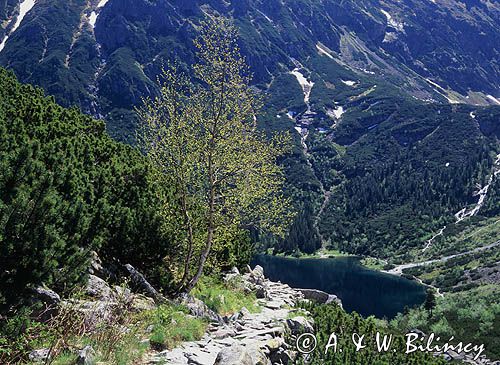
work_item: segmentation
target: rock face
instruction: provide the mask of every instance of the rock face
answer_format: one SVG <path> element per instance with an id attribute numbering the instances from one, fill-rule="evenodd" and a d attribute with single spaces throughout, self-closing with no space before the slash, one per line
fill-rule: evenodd
<path id="1" fill-rule="evenodd" d="M 86 20 L 80 18 L 86 2 L 38 1 L 9 39 L 0 55 L 0 65 L 12 68 L 22 81 L 39 85 L 65 105 L 78 105 L 90 113 L 108 116 L 123 108 L 130 112 L 143 96 L 155 96 L 155 80 L 163 64 L 173 55 L 191 63 L 193 56 L 192 38 L 197 33 L 191 23 L 196 24 L 208 9 L 236 19 L 238 24 L 253 24 L 242 28 L 242 50 L 258 83 L 267 82 L 280 75 L 283 66 L 293 69 L 292 58 L 304 63 L 317 54 L 316 44 L 322 43 L 344 62 L 368 78 L 372 75 L 363 71 L 373 68 L 381 75 L 397 76 L 403 93 L 409 89 L 430 95 L 432 87 L 406 71 L 406 67 L 422 76 L 434 80 L 444 88 L 449 87 L 464 94 L 470 89 L 498 97 L 499 79 L 497 64 L 498 6 L 495 1 L 465 1 L 463 7 L 449 1 L 389 0 L 382 4 L 377 0 L 357 1 L 270 1 L 172 0 L 166 1 L 128 0 L 108 1 L 102 9 L 94 28 L 85 23 L 80 32 L 87 42 L 75 42 L 73 53 L 65 54 L 60 51 L 70 49 L 72 37 Z M 0 23 L 8 25 L 6 29 L 0 26 L 0 42 L 9 27 L 9 18 L 13 16 L 14 8 L 5 9 L 5 5 L 16 1 L 3 1 L 0 11 Z M 119 118 L 108 117 L 109 124 L 121 134 L 133 126 L 133 117 L 123 121 L 123 112 Z M 44 45 L 44 37 L 38 36 L 43 32 L 50 35 L 69 32 L 61 37 L 51 37 L 48 45 Z M 71 58 L 66 68 L 59 70 L 53 66 L 64 62 L 66 56 Z M 298 19 L 302 21 L 287 22 L 282 19 Z M 260 39 L 260 47 L 255 47 L 255 39 Z M 166 53 L 165 44 L 173 45 Z M 186 17 L 193 17 L 189 23 L 185 21 Z M 362 52 L 364 57 L 352 57 Z M 72 80 L 68 89 L 67 78 Z M 80 67 L 86 61 L 86 68 Z"/>
<path id="2" fill-rule="evenodd" d="M 56 305 L 60 303 L 61 299 L 59 295 L 53 291 L 49 289 L 42 287 L 38 287 L 34 289 L 34 291 L 35 297 L 42 301 L 43 302 L 49 305 Z"/>
<path id="3" fill-rule="evenodd" d="M 328 304 L 335 303 L 341 306 L 342 306 L 341 300 L 335 295 L 324 292 L 319 290 L 313 289 L 296 289 L 304 295 L 304 298 L 322 304 Z"/>
<path id="4" fill-rule="evenodd" d="M 50 349 L 38 349 L 40 350 L 35 350 L 29 353 L 29 360 L 33 362 L 34 363 L 42 363 L 46 362 L 49 357 L 50 353 Z"/>
<path id="5" fill-rule="evenodd" d="M 92 347 L 90 346 L 86 346 L 81 350 L 79 351 L 78 356 L 76 363 L 78 365 L 93 365 L 95 364 L 94 351 Z"/>
<path id="6" fill-rule="evenodd" d="M 98 298 L 102 300 L 108 300 L 113 297 L 113 293 L 111 289 L 107 283 L 102 279 L 96 276 L 91 274 L 88 280 L 86 290 L 87 294 L 93 297 Z"/>
<path id="7" fill-rule="evenodd" d="M 300 317 L 296 317 L 289 319 L 287 319 L 286 323 L 292 334 L 293 335 L 298 335 L 302 333 L 307 332 L 312 333 L 313 331 L 313 327 L 310 321 L 307 320 L 303 317 L 298 316 Z"/>
<path id="8" fill-rule="evenodd" d="M 132 284 L 139 290 L 145 293 L 144 294 L 153 299 L 157 303 L 161 303 L 166 301 L 166 299 L 148 282 L 144 276 L 131 265 L 127 264 L 125 268 L 132 280 Z"/>
<path id="9" fill-rule="evenodd" d="M 254 365 L 253 360 L 248 351 L 244 346 L 237 344 L 233 344 L 231 347 L 225 348 L 218 354 L 214 365 Z"/>
<path id="10" fill-rule="evenodd" d="M 233 271 L 226 275 L 225 280 L 237 283 L 243 289 L 253 290 L 262 288 L 266 294 L 265 298 L 257 299 L 261 309 L 259 313 L 252 313 L 245 308 L 221 322 L 213 322 L 209 328 L 208 332 L 200 341 L 188 342 L 173 350 L 160 352 L 152 356 L 149 360 L 150 364 L 163 363 L 178 365 L 196 364 L 201 365 L 252 365 L 293 364 L 297 355 L 291 346 L 285 342 L 285 333 L 299 333 L 313 330 L 312 321 L 299 315 L 298 311 L 293 308 L 299 300 L 304 300 L 303 294 L 285 284 L 277 283 L 266 280 L 262 267 L 257 267 L 243 275 Z"/>
<path id="11" fill-rule="evenodd" d="M 192 315 L 196 317 L 209 319 L 211 321 L 219 323 L 223 323 L 222 317 L 210 309 L 205 303 L 198 299 L 192 296 L 187 294 L 183 294 L 179 299 L 180 303 L 186 306 Z"/>

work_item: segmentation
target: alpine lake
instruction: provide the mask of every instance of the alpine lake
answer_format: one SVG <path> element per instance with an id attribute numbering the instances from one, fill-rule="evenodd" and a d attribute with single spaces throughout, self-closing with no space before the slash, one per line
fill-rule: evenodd
<path id="1" fill-rule="evenodd" d="M 273 281 L 280 281 L 296 288 L 317 289 L 335 295 L 341 299 L 344 309 L 349 312 L 355 311 L 365 317 L 373 315 L 378 318 L 392 319 L 400 312 L 404 311 L 405 307 L 412 307 L 423 303 L 426 296 L 426 288 L 422 285 L 406 278 L 367 268 L 360 264 L 360 259 L 356 257 L 317 258 L 293 258 L 264 255 L 258 255 L 253 259 L 252 266 L 259 265 L 263 267 L 266 277 Z"/>

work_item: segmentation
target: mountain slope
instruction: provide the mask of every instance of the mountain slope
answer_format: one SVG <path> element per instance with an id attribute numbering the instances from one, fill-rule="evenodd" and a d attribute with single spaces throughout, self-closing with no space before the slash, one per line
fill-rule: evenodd
<path id="1" fill-rule="evenodd" d="M 311 251 L 327 245 L 353 252 L 384 256 L 405 252 L 406 247 L 422 245 L 445 224 L 454 220 L 457 211 L 475 205 L 475 194 L 490 176 L 499 147 L 500 93 L 499 51 L 500 37 L 500 5 L 488 0 L 385 1 L 375 0 L 349 1 L 323 0 L 154 0 L 74 0 L 37 0 L 19 23 L 20 8 L 26 9 L 26 1 L 0 0 L 4 46 L 0 53 L 0 64 L 13 70 L 22 81 L 40 85 L 64 105 L 77 105 L 85 112 L 106 120 L 108 133 L 118 139 L 134 143 L 136 118 L 133 109 L 144 96 L 154 95 L 157 89 L 155 80 L 163 65 L 175 57 L 187 65 L 194 62 L 193 40 L 201 18 L 218 14 L 232 16 L 240 30 L 241 48 L 254 74 L 255 85 L 265 96 L 265 107 L 258 119 L 263 128 L 270 130 L 289 130 L 295 137 L 295 150 L 283 162 L 287 170 L 289 192 L 302 212 L 285 242 L 267 242 L 283 251 Z M 498 205 L 497 183 L 484 198 L 488 207 Z M 490 210 L 482 207 L 473 214 L 488 215 Z"/>
<path id="2" fill-rule="evenodd" d="M 342 66 L 373 77 L 388 80 L 404 91 L 422 99 L 463 101 L 473 103 L 498 103 L 500 83 L 498 60 L 499 28 L 499 4 L 491 2 L 442 0 L 437 2 L 407 0 L 403 2 L 370 0 L 358 1 L 338 1 L 297 0 L 277 1 L 239 0 L 228 3 L 221 1 L 128 0 L 90 1 L 3 0 L 0 4 L 3 38 L 8 35 L 4 48 L 0 53 L 0 64 L 13 69 L 22 81 L 40 85 L 66 105 L 80 105 L 83 110 L 96 116 L 103 115 L 109 122 L 109 128 L 115 136 L 127 139 L 131 133 L 129 109 L 143 96 L 154 92 L 156 75 L 166 60 L 177 57 L 188 63 L 192 58 L 193 49 L 191 43 L 198 21 L 204 14 L 217 12 L 234 16 L 241 31 L 243 51 L 259 83 L 267 83 L 280 73 L 291 71 L 295 66 L 295 60 L 303 63 L 320 49 L 335 58 Z M 20 9 L 29 10 L 15 30 L 12 25 L 18 21 Z"/>

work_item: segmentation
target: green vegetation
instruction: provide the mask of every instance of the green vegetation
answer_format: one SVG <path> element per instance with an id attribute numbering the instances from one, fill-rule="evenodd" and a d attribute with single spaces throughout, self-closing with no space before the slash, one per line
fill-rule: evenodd
<path id="1" fill-rule="evenodd" d="M 415 119 L 412 123 L 401 116 L 409 114 L 400 110 L 391 116 L 386 112 L 382 112 L 388 120 L 382 120 L 375 132 L 369 132 L 348 149 L 336 168 L 344 180 L 334 185 L 329 205 L 321 219 L 320 226 L 323 236 L 328 237 L 333 247 L 363 255 L 372 255 L 375 251 L 379 257 L 388 257 L 397 254 L 405 260 L 411 247 L 424 247 L 426 238 L 454 219 L 453 215 L 468 203 L 476 188 L 491 172 L 494 148 L 466 119 L 466 113 L 452 116 L 442 110 L 433 120 L 422 117 L 434 113 L 427 106 L 413 113 Z M 457 176 L 454 169 L 445 166 L 460 165 L 462 173 Z M 456 135 L 443 135 L 442 130 L 457 130 Z M 343 123 L 348 124 L 350 119 L 347 115 Z M 410 106 L 403 103 L 401 108 Z M 453 119 L 455 126 L 448 121 Z M 321 161 L 321 154 L 316 158 Z"/>
<path id="2" fill-rule="evenodd" d="M 373 318 L 364 319 L 356 313 L 348 314 L 336 305 L 323 305 L 303 304 L 302 307 L 310 312 L 315 324 L 314 328 L 318 343 L 318 347 L 310 356 L 310 361 L 297 363 L 319 364 L 378 364 L 382 365 L 397 364 L 413 364 L 417 365 L 446 364 L 445 360 L 428 353 L 416 352 L 409 354 L 405 354 L 406 349 L 405 340 L 402 332 L 389 329 Z M 386 335 L 393 335 L 391 349 L 386 352 L 378 352 L 376 345 L 376 332 Z M 351 338 L 353 333 L 366 336 L 364 343 L 368 346 L 357 352 Z M 325 348 L 332 333 L 336 334 L 338 338 L 337 349 L 343 349 L 335 353 L 331 347 L 326 355 Z"/>
<path id="3" fill-rule="evenodd" d="M 206 277 L 199 281 L 192 293 L 195 297 L 203 301 L 209 308 L 223 316 L 233 314 L 239 311 L 244 307 L 251 312 L 258 312 L 259 308 L 256 302 L 255 294 L 248 294 L 236 283 L 222 283 L 214 278 Z"/>
<path id="4" fill-rule="evenodd" d="M 3 335 L 0 339 L 0 363 L 23 363 L 32 349 L 50 348 L 53 364 L 64 365 L 73 365 L 75 360 L 74 349 L 80 349 L 87 345 L 91 345 L 95 352 L 95 361 L 119 365 L 135 364 L 139 362 L 150 348 L 160 350 L 173 348 L 182 341 L 190 341 L 199 340 L 205 332 L 207 325 L 203 320 L 195 318 L 189 315 L 186 308 L 174 304 L 162 305 L 153 310 L 136 313 L 132 311 L 122 303 L 115 309 L 113 314 L 99 324 L 91 324 L 98 327 L 90 329 L 84 319 L 82 313 L 69 309 L 61 310 L 48 321 L 40 322 L 35 311 L 25 309 L 1 324 L 0 330 Z M 122 330 L 126 327 L 127 331 Z"/>
<path id="5" fill-rule="evenodd" d="M 370 269 L 377 270 L 383 270 L 387 264 L 384 260 L 382 260 L 375 258 L 369 257 L 365 257 L 360 260 L 360 263 L 364 266 Z"/>
<path id="6" fill-rule="evenodd" d="M 431 319 L 424 307 L 412 309 L 406 314 L 401 314 L 389 323 L 391 327 L 404 332 L 416 328 L 428 333 L 432 332 L 441 337 L 442 341 L 446 341 L 452 336 L 466 343 L 485 344 L 485 354 L 492 359 L 500 359 L 500 304 L 498 300 L 500 293 L 499 285 L 487 285 L 460 293 L 450 293 L 443 297 L 439 296 Z"/>
<path id="7" fill-rule="evenodd" d="M 488 219 L 475 217 L 456 224 L 449 225 L 442 235 L 436 239 L 428 252 L 424 253 L 420 250 L 415 253 L 416 261 L 421 261 L 431 258 L 436 258 L 453 255 L 459 253 L 471 253 L 452 258 L 446 261 L 403 270 L 404 274 L 418 277 L 425 283 L 439 288 L 443 292 L 467 290 L 481 285 L 495 282 L 494 276 L 500 271 L 499 265 L 500 253 L 497 247 L 475 252 L 470 251 L 495 243 L 500 240 L 500 226 L 499 215 Z"/>
<path id="8" fill-rule="evenodd" d="M 257 127 L 255 116 L 259 107 L 259 99 L 251 88 L 248 68 L 237 47 L 237 30 L 228 19 L 218 18 L 202 23 L 200 35 L 195 41 L 198 60 L 192 71 L 199 83 L 191 82 L 188 75 L 179 72 L 175 65 L 164 71 L 160 97 L 145 100 L 145 106 L 138 111 L 142 126 L 142 146 L 155 172 L 153 178 L 156 185 L 165 187 L 167 191 L 161 200 L 163 207 L 162 212 L 167 220 L 175 220 L 178 227 L 177 240 L 181 245 L 178 257 L 170 257 L 174 265 L 176 285 L 179 292 L 190 292 L 200 279 L 214 246 L 223 247 L 244 229 L 250 228 L 283 237 L 290 219 L 293 215 L 282 191 L 284 180 L 282 168 L 277 164 L 277 159 L 287 152 L 289 143 L 286 135 L 278 134 L 269 139 Z"/>
<path id="9" fill-rule="evenodd" d="M 201 320 L 190 316 L 185 308 L 180 306 L 170 306 L 162 305 L 155 310 L 146 314 L 146 322 L 153 326 L 149 340 L 152 348 L 160 351 L 166 349 L 171 349 L 181 342 L 186 341 L 192 341 L 199 340 L 205 332 L 207 324 Z"/>
<path id="10" fill-rule="evenodd" d="M 0 186 L 0 260 L 2 264 L 0 275 L 0 305 L 2 312 L 18 304 L 28 295 L 30 287 L 44 283 L 62 294 L 68 293 L 77 284 L 83 282 L 91 251 L 95 250 L 108 262 L 132 264 L 144 272 L 155 282 L 160 282 L 162 259 L 174 247 L 168 227 L 164 225 L 158 212 L 157 191 L 149 181 L 149 168 L 139 152 L 130 147 L 114 142 L 106 133 L 102 122 L 95 121 L 73 109 L 69 110 L 59 106 L 39 90 L 27 85 L 20 85 L 11 73 L 0 70 Z"/>
<path id="11" fill-rule="evenodd" d="M 20 85 L 11 73 L 0 69 L 0 260 L 2 264 L 0 291 L 0 362 L 24 362 L 32 349 L 49 348 L 56 361 L 63 364 L 71 361 L 73 351 L 89 344 L 96 350 L 97 360 L 117 364 L 129 364 L 138 361 L 148 347 L 143 340 L 146 336 L 155 349 L 170 347 L 181 341 L 194 340 L 204 335 L 206 324 L 186 314 L 186 308 L 160 306 L 154 313 L 136 314 L 128 303 L 113 303 L 109 318 L 86 323 L 85 310 L 62 303 L 57 310 L 31 305 L 32 289 L 45 284 L 66 298 L 86 280 L 93 250 L 112 271 L 109 281 L 114 284 L 121 284 L 123 264 L 131 264 L 164 294 L 190 291 L 204 275 L 248 263 L 252 253 L 248 229 L 261 227 L 275 234 L 283 233 L 290 212 L 281 191 L 283 176 L 275 161 L 286 149 L 287 137 L 279 136 L 269 142 L 264 133 L 257 131 L 253 117 L 255 96 L 249 87 L 244 62 L 237 54 L 234 35 L 225 21 L 212 25 L 200 40 L 201 63 L 196 66 L 203 84 L 194 86 L 198 92 L 189 102 L 177 130 L 172 119 L 159 119 L 164 132 L 171 126 L 174 138 L 167 140 L 169 147 L 192 148 L 185 165 L 177 180 L 169 180 L 178 160 L 170 160 L 161 167 L 141 154 L 139 150 L 114 141 L 105 132 L 104 124 L 80 113 L 75 109 L 65 109 L 43 95 L 42 90 L 26 85 Z M 255 297 L 217 283 L 206 287 L 201 283 L 196 293 L 217 311 L 227 314 L 245 307 L 256 311 Z M 224 60 L 212 48 L 223 45 L 227 48 Z M 191 145 L 181 137 L 188 137 L 187 128 L 191 131 Z M 181 124 L 196 117 L 199 123 Z M 147 324 L 152 324 L 153 331 L 147 335 Z M 185 282 L 176 274 L 184 272 Z M 166 84 L 162 90 L 167 93 L 170 85 Z M 183 179 L 189 171 L 191 179 Z M 77 302 L 82 298 L 69 298 Z"/>

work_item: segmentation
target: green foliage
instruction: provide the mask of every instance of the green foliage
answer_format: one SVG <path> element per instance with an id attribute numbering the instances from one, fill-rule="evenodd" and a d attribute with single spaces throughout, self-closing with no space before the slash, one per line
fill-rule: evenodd
<path id="1" fill-rule="evenodd" d="M 432 312 L 436 305 L 436 297 L 435 293 L 433 289 L 429 288 L 427 291 L 426 299 L 424 303 L 424 308 L 429 312 L 429 316 L 432 317 Z"/>
<path id="2" fill-rule="evenodd" d="M 103 122 L 95 121 L 73 109 L 65 109 L 54 103 L 53 99 L 44 97 L 39 89 L 20 85 L 10 73 L 0 70 L 0 181 L 0 260 L 3 266 L 0 275 L 0 304 L 3 309 L 22 302 L 32 286 L 45 284 L 62 293 L 66 293 L 84 280 L 91 250 L 97 250 L 107 262 L 129 263 L 144 271 L 154 282 L 159 280 L 158 268 L 171 246 L 168 231 L 157 212 L 156 188 L 148 181 L 149 168 L 139 152 L 130 147 L 115 142 L 106 135 Z"/>
<path id="3" fill-rule="evenodd" d="M 229 315 L 238 312 L 244 307 L 253 312 L 258 311 L 258 306 L 256 303 L 256 298 L 254 294 L 248 294 L 236 283 L 222 283 L 218 280 L 212 277 L 205 277 L 198 282 L 192 293 L 193 295 L 204 302 L 209 308 L 222 315 Z"/>
<path id="4" fill-rule="evenodd" d="M 54 338 L 53 334 L 47 326 L 32 319 L 32 312 L 29 308 L 24 308 L 0 322 L 0 362 L 4 363 L 8 360 L 14 362 L 19 361 L 27 357 L 30 350 L 47 344 Z"/>
<path id="5" fill-rule="evenodd" d="M 288 200 L 282 194 L 283 172 L 276 160 L 287 151 L 288 139 L 285 135 L 276 135 L 270 140 L 256 127 L 255 115 L 260 105 L 256 93 L 249 87 L 250 80 L 248 69 L 237 45 L 237 31 L 228 19 L 218 18 L 203 23 L 200 37 L 195 42 L 199 59 L 193 67 L 193 72 L 199 82 L 195 84 L 174 65 L 163 73 L 164 79 L 158 98 L 146 100 L 139 113 L 142 124 L 142 145 L 155 171 L 154 178 L 156 184 L 170 189 L 162 198 L 164 219 L 177 220 L 177 239 L 183 246 L 172 260 L 179 290 L 190 291 L 202 275 L 206 262 L 212 254 L 212 247 L 220 248 L 240 235 L 241 229 L 250 228 L 260 229 L 276 234 L 284 234 L 289 216 Z"/>
<path id="6" fill-rule="evenodd" d="M 395 253 L 404 258 L 412 247 L 423 247 L 432 234 L 448 223 L 455 221 L 454 214 L 474 201 L 474 193 L 478 184 L 483 184 L 490 174 L 493 165 L 496 142 L 486 138 L 464 110 L 417 104 L 400 99 L 398 110 L 393 110 L 392 104 L 373 96 L 366 107 L 371 113 L 361 112 L 356 105 L 355 111 L 345 115 L 338 129 L 329 137 L 341 144 L 356 142 L 348 146 L 344 156 L 331 158 L 323 150 L 315 151 L 315 139 L 311 138 L 311 150 L 315 161 L 331 161 L 326 166 L 316 165 L 318 176 L 332 176 L 335 180 L 324 179 L 325 183 L 332 186 L 332 195 L 319 224 L 322 235 L 330 240 L 332 247 L 358 254 L 371 255 L 376 252 L 378 257 L 390 257 Z M 358 137 L 351 131 L 345 133 L 353 140 L 344 139 L 342 131 L 351 127 L 360 128 L 364 135 Z M 499 205 L 493 192 L 488 206 Z M 461 173 L 457 175 L 453 166 L 460 167 Z M 480 214 L 491 214 L 485 208 Z"/>
<path id="7" fill-rule="evenodd" d="M 321 247 L 321 242 L 317 234 L 313 214 L 313 209 L 310 203 L 306 202 L 294 220 L 293 224 L 291 226 L 287 236 L 282 240 L 278 241 L 274 248 L 275 252 L 282 252 L 288 254 L 298 253 L 301 252 L 307 254 L 312 254 Z"/>
<path id="8" fill-rule="evenodd" d="M 491 359 L 496 360 L 500 359 L 500 305 L 498 301 L 500 290 L 497 285 L 486 285 L 466 291 L 455 293 L 450 293 L 442 297 L 437 298 L 437 304 L 430 320 L 424 307 L 412 309 L 406 314 L 400 314 L 390 322 L 391 327 L 404 332 L 414 328 L 418 328 L 426 333 L 436 332 L 444 342 L 452 336 L 465 343 L 485 344 L 485 354 Z"/>
<path id="9" fill-rule="evenodd" d="M 314 319 L 314 330 L 318 343 L 316 350 L 311 354 L 309 364 L 317 365 L 324 364 L 378 364 L 382 365 L 399 364 L 412 364 L 416 365 L 445 364 L 445 360 L 434 356 L 430 353 L 414 352 L 410 354 L 405 354 L 406 348 L 404 337 L 402 333 L 389 330 L 378 321 L 371 317 L 366 319 L 355 313 L 348 314 L 337 305 L 326 305 L 302 304 L 301 307 L 309 311 Z M 391 349 L 386 352 L 377 352 L 375 337 L 378 331 L 383 335 L 392 335 Z M 368 346 L 357 352 L 351 338 L 353 332 L 365 336 L 364 344 Z M 325 355 L 325 348 L 332 332 L 338 336 L 338 349 L 343 349 L 335 353 L 332 347 Z M 300 359 L 298 363 L 306 363 Z"/>
<path id="10" fill-rule="evenodd" d="M 201 339 L 206 330 L 207 324 L 201 320 L 188 315 L 187 309 L 180 306 L 176 306 L 162 305 L 148 315 L 147 322 L 154 326 L 150 338 L 151 347 L 157 350 L 161 350 L 166 348 L 171 349 L 175 347 L 178 343 L 185 341 L 195 341 Z"/>

